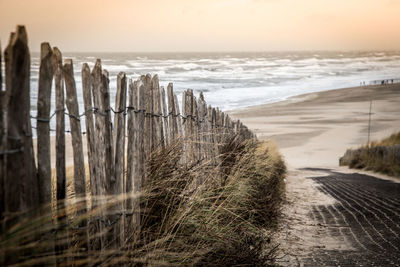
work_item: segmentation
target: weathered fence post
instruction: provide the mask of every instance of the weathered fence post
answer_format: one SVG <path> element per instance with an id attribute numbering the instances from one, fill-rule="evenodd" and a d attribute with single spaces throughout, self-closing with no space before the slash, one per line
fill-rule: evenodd
<path id="1" fill-rule="evenodd" d="M 66 207 L 65 203 L 66 193 L 66 173 L 65 150 L 65 124 L 64 91 L 63 68 L 62 55 L 60 50 L 55 46 L 53 49 L 53 64 L 54 74 L 56 113 L 56 190 L 57 212 L 57 219 L 59 229 L 56 234 L 56 244 L 55 249 L 57 257 L 56 262 L 58 266 L 63 264 L 66 259 L 61 257 L 68 247 L 65 241 L 65 236 L 69 236 L 63 228 L 59 227 L 64 224 L 66 219 Z"/>
<path id="2" fill-rule="evenodd" d="M 127 217 L 126 230 L 126 235 L 125 237 L 126 241 L 131 241 L 137 238 L 140 225 L 140 211 L 139 198 L 136 194 L 140 192 L 141 182 L 144 176 L 145 155 L 144 150 L 144 145 L 145 101 L 145 90 L 140 80 L 133 82 L 130 79 L 129 88 L 129 106 L 130 108 L 128 116 L 128 152 L 126 186 L 126 191 L 129 196 L 127 200 L 127 212 L 131 216 Z"/>
<path id="3" fill-rule="evenodd" d="M 151 82 L 152 84 L 153 100 L 153 117 L 153 126 L 152 151 L 159 148 L 159 147 L 163 148 L 164 146 L 163 124 L 162 112 L 161 103 L 161 98 L 159 82 L 158 75 L 154 75 Z"/>
<path id="4" fill-rule="evenodd" d="M 63 72 L 64 70 L 64 77 L 66 85 L 66 92 L 67 94 L 66 103 L 69 113 L 70 122 L 74 161 L 74 178 L 75 194 L 77 198 L 85 198 L 86 196 L 85 168 L 84 163 L 84 158 L 82 142 L 82 135 L 79 114 L 79 108 L 77 98 L 76 84 L 75 83 L 73 68 L 73 64 L 71 59 L 66 59 L 64 65 Z"/>
<path id="5" fill-rule="evenodd" d="M 189 111 L 190 110 L 191 111 L 190 105 L 188 97 L 188 92 L 183 90 L 182 95 L 182 117 L 183 147 L 183 163 L 186 164 L 190 163 L 190 147 L 188 141 L 188 136 L 190 136 L 190 117 L 188 117 Z"/>
<path id="6" fill-rule="evenodd" d="M 179 102 L 178 101 L 177 96 L 178 95 L 174 94 L 174 102 L 176 115 L 178 128 L 178 131 L 176 135 L 177 137 L 179 136 L 182 140 L 183 138 L 183 133 L 182 118 L 183 110 L 181 115 L 179 106 Z"/>
<path id="7" fill-rule="evenodd" d="M 4 151 L 5 149 L 5 138 L 6 134 L 5 115 L 5 91 L 3 91 L 2 78 L 2 54 L 1 41 L 0 43 L 0 151 Z M 5 174 L 4 169 L 4 160 L 5 156 L 4 155 L 0 155 L 0 220 L 2 220 L 5 206 L 4 201 L 4 178 Z M 0 264 L 2 264 L 2 259 L 3 253 L 1 253 L 0 256 Z M 2 232 L 2 224 L 0 224 L 0 232 Z"/>
<path id="8" fill-rule="evenodd" d="M 85 215 L 87 210 L 86 197 L 86 187 L 85 170 L 83 149 L 82 142 L 82 135 L 79 114 L 79 110 L 75 80 L 74 78 L 73 63 L 71 59 L 66 59 L 64 65 L 63 70 L 66 87 L 66 105 L 68 109 L 70 121 L 74 167 L 74 183 L 75 197 L 78 199 L 77 210 L 78 215 Z M 73 243 L 71 248 L 73 249 L 78 258 L 82 258 L 86 256 L 85 254 L 80 254 L 82 248 L 86 251 L 88 244 L 87 230 L 85 229 L 87 225 L 87 220 L 84 219 L 78 223 L 78 227 L 83 228 L 76 231 L 73 237 Z M 79 243 L 80 248 L 77 247 Z"/>
<path id="9" fill-rule="evenodd" d="M 99 144 L 104 147 L 104 155 L 105 155 L 103 164 L 105 165 L 105 170 L 106 172 L 104 184 L 105 190 L 105 195 L 107 196 L 107 200 L 114 201 L 113 197 L 115 192 L 116 183 L 114 158 L 113 153 L 114 152 L 113 145 L 113 137 L 112 133 L 113 129 L 111 119 L 110 95 L 109 82 L 109 74 L 107 70 L 103 69 L 101 76 L 101 94 L 100 96 L 102 99 L 100 103 L 103 105 L 99 108 L 104 111 L 104 128 L 101 130 L 103 131 L 104 143 Z M 105 235 L 103 244 L 105 249 L 115 249 L 117 242 L 114 230 L 114 226 L 109 223 L 118 220 L 117 216 L 113 210 L 113 206 L 108 206 L 106 210 L 106 215 L 105 219 L 106 225 L 107 230 Z"/>
<path id="10" fill-rule="evenodd" d="M 145 113 L 146 103 L 146 89 L 139 79 L 134 85 L 134 89 L 135 93 L 138 111 L 135 115 L 134 123 L 135 135 L 134 145 L 136 149 L 134 155 L 134 169 L 133 192 L 135 193 L 139 193 L 145 184 L 146 160 L 145 140 L 145 125 L 146 117 Z M 140 202 L 138 197 L 135 197 L 134 206 L 133 206 L 135 214 L 134 219 L 135 230 L 140 231 L 140 220 L 141 216 L 140 211 Z M 134 236 L 138 236 L 138 232 L 137 234 Z"/>
<path id="11" fill-rule="evenodd" d="M 168 116 L 169 122 L 169 137 L 170 143 L 175 142 L 178 135 L 179 135 L 178 130 L 177 116 L 178 117 L 175 107 L 175 103 L 173 88 L 173 84 L 169 83 L 167 88 L 168 104 L 168 110 L 169 118 Z"/>
<path id="12" fill-rule="evenodd" d="M 134 145 L 135 137 L 134 121 L 135 117 L 134 113 L 137 108 L 137 102 L 135 97 L 134 84 L 132 80 L 133 79 L 129 79 L 128 94 L 128 103 L 127 133 L 127 167 L 127 171 L 125 183 L 125 192 L 127 195 L 126 204 L 126 209 L 127 213 L 133 213 L 133 200 L 132 196 L 134 187 L 134 150 L 136 149 Z M 133 215 L 125 218 L 125 238 L 124 242 L 130 241 L 134 230 L 133 219 Z"/>
<path id="13" fill-rule="evenodd" d="M 1 41 L 0 44 L 0 151 L 5 151 L 5 138 L 6 134 L 5 115 L 5 91 L 3 91 L 2 80 L 2 54 Z M 3 215 L 5 206 L 4 199 L 4 180 L 5 174 L 4 161 L 5 155 L 0 155 L 0 233 L 3 233 L 4 229 L 3 220 Z M 4 264 L 5 248 L 4 250 L 3 245 L 0 245 L 0 265 L 3 266 Z"/>
<path id="14" fill-rule="evenodd" d="M 4 202 L 6 212 L 10 213 L 17 212 L 32 208 L 38 205 L 39 199 L 36 167 L 34 157 L 30 116 L 30 55 L 28 45 L 27 34 L 24 26 L 18 26 L 15 34 L 12 34 L 12 39 L 7 49 L 7 56 L 5 57 L 6 69 L 6 90 L 7 112 L 7 149 L 10 153 L 6 157 L 6 168 L 4 188 L 6 189 Z"/>
<path id="15" fill-rule="evenodd" d="M 87 63 L 83 63 L 81 74 L 82 78 L 82 90 L 84 102 L 85 118 L 86 133 L 87 143 L 87 148 L 89 169 L 90 179 L 89 178 L 90 184 L 90 193 L 96 192 L 96 163 L 95 152 L 96 146 L 95 148 L 94 126 L 92 92 L 92 85 L 90 69 Z M 92 203 L 92 209 L 94 206 L 92 201 Z M 93 195 L 95 196 L 98 194 L 96 193 Z"/>
<path id="16" fill-rule="evenodd" d="M 191 103 L 192 101 L 192 112 L 193 130 L 192 145 L 194 162 L 196 163 L 200 161 L 201 154 L 200 153 L 200 148 L 199 129 L 198 109 L 197 104 L 197 99 L 192 92 L 191 99 L 192 97 Z"/>
<path id="17" fill-rule="evenodd" d="M 201 159 L 209 160 L 210 158 L 209 147 L 210 149 L 210 141 L 209 139 L 210 135 L 209 128 L 209 124 L 207 112 L 207 105 L 204 99 L 204 95 L 201 91 L 200 96 L 198 102 L 199 125 L 200 141 L 200 151 Z"/>
<path id="18" fill-rule="evenodd" d="M 112 135 L 113 127 L 111 119 L 110 95 L 109 82 L 109 74 L 107 70 L 103 69 L 102 74 L 102 92 L 103 102 L 102 100 L 104 110 L 106 114 L 105 119 L 105 127 L 104 131 L 105 135 L 104 134 L 105 140 L 104 139 L 105 149 L 105 155 L 106 175 L 106 179 L 105 183 L 106 187 L 106 194 L 113 194 L 114 189 L 114 185 L 116 181 L 114 176 L 115 172 L 115 165 L 113 159 L 114 159 L 113 154 L 113 144 L 112 140 L 113 136 Z"/>
<path id="19" fill-rule="evenodd" d="M 3 91 L 3 86 L 2 82 L 3 82 L 2 76 L 3 78 L 2 73 L 2 52 L 3 54 L 2 50 L 1 41 L 0 42 L 0 91 Z"/>
<path id="20" fill-rule="evenodd" d="M 7 107 L 6 118 L 6 144 L 3 148 L 8 152 L 1 156 L 5 161 L 4 169 L 2 176 L 4 188 L 4 227 L 8 227 L 18 222 L 19 218 L 14 216 L 38 206 L 39 202 L 37 175 L 34 157 L 30 116 L 30 55 L 28 45 L 27 34 L 24 26 L 18 26 L 15 33 L 11 34 L 9 43 L 5 52 L 5 68 L 6 95 L 3 94 L 3 105 Z M 18 263 L 20 253 L 30 253 L 19 247 L 21 244 L 18 236 L 14 248 L 8 248 L 4 255 L 4 265 Z"/>
<path id="21" fill-rule="evenodd" d="M 50 128 L 51 90 L 54 72 L 53 65 L 53 52 L 49 44 L 50 43 L 42 43 L 41 46 L 40 65 L 39 74 L 38 97 L 37 110 L 37 150 L 38 172 L 39 194 L 40 203 L 47 204 L 51 202 L 51 182 L 50 137 Z"/>
<path id="22" fill-rule="evenodd" d="M 94 140 L 95 144 L 95 169 L 96 177 L 91 182 L 91 188 L 92 204 L 93 208 L 99 207 L 103 202 L 100 198 L 105 195 L 105 182 L 107 173 L 105 159 L 105 138 L 104 134 L 105 130 L 107 112 L 104 108 L 103 99 L 102 95 L 104 90 L 102 88 L 103 85 L 102 80 L 102 72 L 101 61 L 97 60 L 91 74 L 93 102 L 95 118 L 95 136 Z M 91 239 L 90 249 L 97 250 L 104 248 L 104 236 L 100 238 L 95 238 Z M 104 226 L 98 219 L 93 222 L 93 229 L 90 230 L 95 235 L 103 232 Z M 96 214 L 98 218 L 104 212 L 101 211 Z"/>
<path id="23" fill-rule="evenodd" d="M 146 118 L 145 121 L 145 133 L 144 131 L 145 139 L 145 148 L 146 158 L 149 156 L 153 148 L 152 140 L 153 138 L 153 115 L 152 117 L 153 111 L 153 92 L 151 84 L 152 79 L 150 74 L 145 75 L 147 76 L 141 76 L 141 80 L 146 90 L 145 102 L 146 100 L 145 109 Z"/>
<path id="24" fill-rule="evenodd" d="M 168 120 L 171 115 L 172 114 L 169 114 L 167 110 L 166 99 L 165 90 L 163 86 L 161 86 L 161 109 L 163 116 L 162 118 L 163 122 L 163 127 L 164 131 L 163 133 L 164 139 L 164 143 L 166 146 L 170 143 L 169 132 L 169 125 Z"/>
<path id="25" fill-rule="evenodd" d="M 125 134 L 126 104 L 127 82 L 125 73 L 118 73 L 117 82 L 117 92 L 115 102 L 114 128 L 113 132 L 115 172 L 115 183 L 113 193 L 117 198 L 121 198 L 123 193 L 125 192 L 125 179 L 124 175 L 125 171 Z M 115 205 L 114 209 L 120 209 L 120 212 L 122 212 L 123 216 L 114 228 L 116 238 L 119 235 L 119 239 L 117 238 L 116 244 L 118 244 L 118 239 L 122 245 L 125 239 L 124 234 L 125 233 L 124 226 L 125 217 L 123 212 L 124 208 L 124 201 L 118 200 L 116 205 Z"/>
<path id="26" fill-rule="evenodd" d="M 60 50 L 56 46 L 53 49 L 55 63 L 54 68 L 55 95 L 56 105 L 56 181 L 56 197 L 57 201 L 63 201 L 66 196 L 66 178 L 65 145 L 65 124 L 64 89 L 63 68 L 62 55 Z"/>

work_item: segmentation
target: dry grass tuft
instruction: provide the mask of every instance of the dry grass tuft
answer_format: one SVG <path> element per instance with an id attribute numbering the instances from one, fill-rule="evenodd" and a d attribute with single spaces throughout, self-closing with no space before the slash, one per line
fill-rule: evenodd
<path id="1" fill-rule="evenodd" d="M 271 239 L 276 226 L 284 191 L 283 177 L 285 173 L 285 166 L 276 148 L 272 143 L 254 141 L 238 142 L 233 136 L 220 148 L 221 154 L 218 166 L 212 166 L 210 161 L 184 166 L 180 163 L 182 153 L 181 144 L 174 144 L 163 150 L 154 152 L 147 163 L 147 180 L 140 195 L 117 196 L 100 200 L 106 204 L 90 211 L 84 215 L 65 218 L 62 211 L 58 216 L 49 216 L 48 213 L 41 216 L 32 216 L 38 212 L 23 216 L 18 216 L 14 223 L 8 223 L 8 227 L 1 233 L 0 247 L 7 248 L 7 255 L 17 255 L 24 265 L 51 263 L 87 264 L 118 265 L 125 264 L 141 266 L 146 265 L 156 266 L 163 265 L 194 265 L 198 266 L 221 265 L 228 266 L 233 265 L 260 266 L 273 265 L 277 246 Z M 111 247 L 101 250 L 87 250 L 89 246 L 86 241 L 89 235 L 89 245 L 98 242 L 106 233 L 111 231 L 113 225 L 104 223 L 101 233 L 97 236 L 90 235 L 97 219 L 99 224 L 104 213 L 117 203 L 130 198 L 140 201 L 140 213 L 141 227 L 139 237 L 121 243 L 120 247 Z M 72 210 L 79 210 L 79 201 L 68 205 L 75 205 Z M 82 227 L 86 221 L 90 222 L 88 227 Z M 56 247 L 56 255 L 53 251 L 52 247 Z"/>
<path id="2" fill-rule="evenodd" d="M 371 170 L 377 172 L 385 174 L 396 177 L 400 177 L 400 132 L 389 137 L 379 141 L 375 141 L 368 145 L 366 145 L 355 150 L 347 150 L 344 156 L 339 161 L 340 165 L 348 166 L 351 168 Z"/>

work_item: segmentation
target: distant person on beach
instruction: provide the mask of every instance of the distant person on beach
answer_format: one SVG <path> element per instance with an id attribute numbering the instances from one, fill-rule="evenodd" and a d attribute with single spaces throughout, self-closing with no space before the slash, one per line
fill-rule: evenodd
<path id="1" fill-rule="evenodd" d="M 382 80 L 381 83 L 381 85 L 384 85 L 384 80 Z"/>

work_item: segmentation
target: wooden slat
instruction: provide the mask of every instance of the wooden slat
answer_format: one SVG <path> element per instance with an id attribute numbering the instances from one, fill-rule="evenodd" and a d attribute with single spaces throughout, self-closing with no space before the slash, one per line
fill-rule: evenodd
<path id="1" fill-rule="evenodd" d="M 31 127 L 30 116 L 30 55 L 28 45 L 27 34 L 24 26 L 18 26 L 15 34 L 13 34 L 9 45 L 6 49 L 5 63 L 6 67 L 6 74 L 5 78 L 6 82 L 7 120 L 7 150 L 18 152 L 7 155 L 6 160 L 7 161 L 4 188 L 6 189 L 5 194 L 5 208 L 6 212 L 15 212 L 22 211 L 37 206 L 39 202 L 37 175 L 34 157 Z"/>
<path id="2" fill-rule="evenodd" d="M 91 74 L 90 69 L 87 63 L 83 63 L 81 74 L 82 78 L 82 93 L 84 102 L 85 118 L 86 134 L 88 159 L 89 169 L 90 179 L 89 177 L 90 185 L 90 192 L 97 196 L 96 179 L 96 166 L 95 139 L 93 110 L 92 91 L 92 87 Z"/>
<path id="3" fill-rule="evenodd" d="M 0 91 L 3 91 L 3 80 L 2 65 L 2 52 L 3 54 L 2 50 L 1 41 L 0 42 Z"/>
<path id="4" fill-rule="evenodd" d="M 119 194 L 124 192 L 124 181 L 125 159 L 125 115 L 126 103 L 127 83 L 126 74 L 121 72 L 117 78 L 117 90 L 115 106 L 114 123 L 113 138 L 114 146 L 115 174 L 116 186 L 114 190 L 114 194 Z"/>
<path id="5" fill-rule="evenodd" d="M 65 109 L 64 105 L 65 101 L 64 94 L 63 66 L 62 53 L 57 47 L 53 47 L 54 67 L 55 98 L 56 107 L 55 105 L 56 113 L 56 188 L 57 210 L 57 220 L 60 226 L 66 222 L 66 207 L 65 203 L 66 193 L 66 172 L 65 149 Z M 65 231 L 58 231 L 56 234 L 56 247 L 55 245 L 56 254 L 60 254 L 68 248 L 64 241 L 65 237 Z M 62 265 L 65 259 L 63 258 L 56 258 L 57 266 Z"/>
<path id="6" fill-rule="evenodd" d="M 175 110 L 177 117 L 177 124 L 178 132 L 176 136 L 180 137 L 182 140 L 183 136 L 183 132 L 182 119 L 180 115 L 184 114 L 183 113 L 183 110 L 181 113 L 180 111 L 178 99 L 176 94 L 174 94 L 174 100 Z"/>
<path id="7" fill-rule="evenodd" d="M 91 74 L 92 86 L 93 102 L 94 108 L 98 109 L 95 113 L 95 139 L 94 137 L 95 145 L 95 155 L 96 165 L 95 169 L 96 175 L 95 184 L 91 184 L 91 190 L 92 196 L 101 196 L 105 195 L 106 164 L 104 163 L 105 159 L 104 131 L 105 127 L 105 122 L 106 112 L 103 107 L 102 86 L 102 70 L 101 61 L 98 59 L 96 62 Z M 95 197 L 93 201 L 97 202 L 96 197 Z"/>
<path id="8" fill-rule="evenodd" d="M 135 112 L 134 126 L 135 132 L 134 144 L 135 148 L 134 153 L 134 163 L 133 186 L 133 193 L 136 194 L 140 193 L 141 189 L 145 184 L 145 172 L 146 158 L 144 142 L 145 134 L 144 135 L 145 123 L 145 112 L 144 112 L 146 105 L 146 89 L 140 79 L 134 83 L 134 89 L 135 103 L 137 103 L 137 109 L 142 112 Z M 132 211 L 134 214 L 132 217 L 132 224 L 134 228 L 134 234 L 133 238 L 137 238 L 140 230 L 140 201 L 139 197 L 134 197 Z"/>
<path id="9" fill-rule="evenodd" d="M 104 120 L 104 128 L 102 129 L 104 138 L 104 143 L 102 144 L 104 148 L 104 162 L 106 174 L 104 184 L 105 189 L 105 193 L 109 198 L 110 201 L 115 201 L 114 195 L 117 182 L 115 178 L 115 168 L 113 152 L 113 127 L 111 119 L 110 104 L 109 74 L 107 70 L 103 69 L 101 79 L 102 83 L 101 90 L 101 97 L 102 99 L 100 109 L 105 113 Z M 106 234 L 102 237 L 104 238 L 102 242 L 105 248 L 109 249 L 118 247 L 119 239 L 115 232 L 115 228 L 112 224 L 111 226 L 105 225 L 107 229 Z M 109 206 L 106 212 L 105 220 L 111 222 L 117 219 L 117 211 L 115 211 L 113 206 Z"/>
<path id="10" fill-rule="evenodd" d="M 166 96 L 164 87 L 162 86 L 160 90 L 161 90 L 161 108 L 163 116 L 162 121 L 163 119 L 163 130 L 164 128 L 163 134 L 164 138 L 164 142 L 166 146 L 170 143 L 169 134 L 169 122 L 168 120 L 170 116 L 169 115 L 166 102 Z"/>
<path id="11" fill-rule="evenodd" d="M 153 146 L 152 142 L 153 136 L 153 118 L 150 114 L 154 113 L 153 112 L 153 92 L 151 84 L 151 79 L 152 79 L 150 74 L 145 75 L 147 76 L 141 76 L 141 80 L 145 88 L 146 93 L 145 100 L 146 101 L 145 108 L 146 113 L 145 124 L 144 132 L 145 140 L 145 148 L 146 158 L 150 155 Z"/>
<path id="12" fill-rule="evenodd" d="M 5 116 L 6 112 L 5 99 L 5 91 L 3 91 L 2 66 L 2 54 L 1 41 L 0 44 L 0 151 L 4 151 L 6 148 L 6 131 Z M 0 218 L 2 218 L 5 206 L 4 201 L 4 186 L 5 168 L 4 163 L 5 165 L 5 160 L 4 162 L 5 157 L 1 156 L 0 157 Z M 2 253 L 0 253 L 0 264 L 2 264 Z"/>
<path id="13" fill-rule="evenodd" d="M 56 107 L 55 107 L 57 111 L 56 116 L 56 182 L 56 199 L 59 201 L 65 199 L 66 195 L 66 172 L 65 149 L 65 114 L 64 116 L 65 108 L 64 89 L 63 68 L 62 55 L 61 51 L 56 47 L 54 47 L 53 50 L 55 61 L 54 69 L 55 97 Z"/>
<path id="14" fill-rule="evenodd" d="M 125 73 L 122 72 L 118 74 L 117 81 L 117 92 L 115 102 L 114 128 L 113 132 L 114 152 L 115 176 L 115 185 L 113 193 L 117 197 L 123 197 L 125 190 L 125 175 L 124 177 L 125 169 L 125 121 L 126 115 L 125 111 L 126 107 L 127 81 Z M 119 220 L 119 222 L 115 224 L 114 230 L 116 237 L 116 242 L 121 241 L 121 246 L 125 239 L 124 234 L 125 234 L 124 225 L 125 219 L 124 215 L 123 218 Z M 116 204 L 113 211 L 118 211 L 118 208 L 121 213 L 124 209 L 124 201 L 118 201 L 117 206 Z"/>
<path id="15" fill-rule="evenodd" d="M 131 108 L 126 112 L 128 112 L 127 125 L 127 165 L 127 171 L 125 183 L 125 192 L 127 196 L 126 204 L 126 210 L 129 214 L 133 212 L 133 201 L 132 197 L 134 185 L 134 153 L 135 149 L 134 143 L 135 137 L 134 120 L 135 118 L 134 111 L 137 107 L 134 86 L 132 79 L 129 79 L 128 94 L 128 106 Z M 131 240 L 132 234 L 134 230 L 133 220 L 133 216 L 125 217 L 125 241 Z"/>
<path id="16" fill-rule="evenodd" d="M 155 114 L 155 116 L 153 116 L 153 130 L 152 147 L 152 151 L 161 147 L 164 147 L 163 121 L 163 119 L 161 116 L 162 114 L 161 99 L 161 95 L 159 83 L 158 75 L 154 75 L 151 82 L 152 82 L 153 102 L 153 114 Z"/>
<path id="17" fill-rule="evenodd" d="M 37 119 L 37 149 L 38 171 L 39 195 L 39 199 L 40 203 L 51 203 L 51 158 L 50 147 L 50 127 L 51 91 L 54 72 L 53 63 L 53 53 L 52 49 L 48 43 L 41 43 L 41 49 L 38 88 Z"/>
<path id="18" fill-rule="evenodd" d="M 91 73 L 93 102 L 93 106 L 97 109 L 95 113 L 95 125 L 94 136 L 95 148 L 94 152 L 95 166 L 96 179 L 91 180 L 95 182 L 91 184 L 92 205 L 94 208 L 104 204 L 100 197 L 105 196 L 105 182 L 107 173 L 105 161 L 105 139 L 104 135 L 107 113 L 104 109 L 102 93 L 103 95 L 102 69 L 101 62 L 98 58 Z M 91 238 L 90 249 L 99 250 L 104 247 L 104 237 Z M 104 225 L 99 220 L 93 221 L 93 228 L 90 236 L 104 232 Z M 103 212 L 101 209 L 96 215 L 101 216 Z"/>
<path id="19" fill-rule="evenodd" d="M 75 197 L 78 201 L 76 206 L 78 215 L 86 214 L 87 207 L 86 206 L 86 180 L 84 158 L 81 127 L 79 115 L 79 110 L 75 80 L 74 76 L 73 63 L 71 59 L 66 59 L 64 63 L 63 71 L 66 88 L 66 104 L 68 111 L 71 130 L 71 139 L 73 152 L 74 172 L 74 185 Z M 72 251 L 76 256 L 72 260 L 76 260 L 86 256 L 84 252 L 81 254 L 79 249 L 85 249 L 88 244 L 87 235 L 87 230 L 73 230 L 73 240 L 71 246 Z M 82 220 L 79 224 L 80 227 L 87 227 L 87 220 Z"/>
<path id="20" fill-rule="evenodd" d="M 51 184 L 51 169 L 50 134 L 50 126 L 51 92 L 54 73 L 54 68 L 53 53 L 52 49 L 48 43 L 41 43 L 41 49 L 38 88 L 37 119 L 37 150 L 38 172 L 39 196 L 39 200 L 41 204 L 48 204 L 41 207 L 41 214 L 48 217 L 51 212 L 50 204 L 52 199 Z M 43 251 L 50 254 L 54 252 L 54 240 L 50 240 L 47 247 Z"/>
<path id="21" fill-rule="evenodd" d="M 187 116 L 188 112 L 187 112 L 189 105 L 189 101 L 187 95 L 187 91 L 183 91 L 182 96 L 182 130 L 183 136 L 182 134 L 183 146 L 183 156 L 182 156 L 184 164 L 188 164 L 190 161 L 190 153 L 188 141 L 188 137 L 190 134 L 189 120 Z"/>
<path id="22" fill-rule="evenodd" d="M 193 150 L 193 154 L 194 162 L 199 162 L 200 158 L 200 148 L 199 129 L 198 110 L 197 102 L 197 98 L 192 94 L 192 111 L 193 119 L 192 117 L 193 125 L 193 140 L 192 144 Z"/>
<path id="23" fill-rule="evenodd" d="M 82 143 L 82 138 L 80 121 L 79 116 L 79 108 L 78 104 L 76 86 L 74 76 L 73 67 L 73 63 L 71 59 L 66 59 L 65 61 L 63 70 L 66 87 L 66 105 L 68 109 L 70 120 L 71 133 L 73 153 L 74 167 L 74 179 L 75 193 L 76 197 L 81 198 L 86 197 L 85 169 L 84 162 L 84 157 Z"/>
<path id="24" fill-rule="evenodd" d="M 207 113 L 207 105 L 204 99 L 204 95 L 201 91 L 198 101 L 199 126 L 200 141 L 201 147 L 200 145 L 200 150 L 201 158 L 207 160 L 211 159 L 210 158 L 209 151 L 209 143 L 210 145 L 209 136 L 209 126 L 208 128 L 209 123 Z"/>
<path id="25" fill-rule="evenodd" d="M 171 115 L 168 117 L 169 123 L 169 138 L 170 142 L 174 142 L 179 134 L 178 127 L 177 116 L 177 112 L 175 108 L 175 102 L 173 88 L 173 84 L 169 83 L 167 88 L 168 104 L 168 113 Z"/>
<path id="26" fill-rule="evenodd" d="M 135 140 L 135 145 L 136 149 L 134 158 L 135 162 L 134 188 L 134 192 L 140 192 L 140 189 L 144 186 L 145 182 L 145 169 L 146 157 L 145 153 L 144 142 L 145 116 L 144 112 L 137 112 L 135 119 L 135 128 L 137 132 Z M 146 105 L 146 89 L 143 84 L 138 81 L 135 86 L 135 90 L 137 95 L 138 110 L 144 110 Z"/>
<path id="27" fill-rule="evenodd" d="M 113 127 L 111 119 L 110 104 L 109 74 L 107 70 L 103 69 L 102 74 L 102 99 L 103 97 L 102 104 L 104 105 L 99 108 L 105 112 L 104 130 L 103 128 L 104 134 L 105 158 L 104 163 L 106 167 L 106 178 L 105 182 L 106 194 L 111 195 L 115 192 L 114 191 L 116 180 L 114 175 L 115 171 L 114 170 L 115 166 L 114 164 L 112 136 Z"/>

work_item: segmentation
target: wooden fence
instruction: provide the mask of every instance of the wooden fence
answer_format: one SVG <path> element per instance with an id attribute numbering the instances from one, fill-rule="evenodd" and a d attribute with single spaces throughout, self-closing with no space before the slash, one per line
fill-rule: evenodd
<path id="1" fill-rule="evenodd" d="M 188 166 L 205 163 L 218 166 L 219 147 L 229 137 L 235 136 L 242 140 L 255 137 L 240 121 L 235 121 L 219 109 L 207 105 L 202 94 L 197 98 L 190 89 L 182 93 L 182 107 L 180 107 L 172 83 L 168 84 L 167 91 L 159 84 L 158 76 L 148 74 L 136 79 L 128 79 L 125 73 L 121 72 L 117 78 L 117 90 L 114 109 L 111 106 L 109 76 L 98 58 L 92 70 L 84 63 L 81 70 L 82 88 L 76 86 L 72 59 L 63 59 L 60 50 L 44 42 L 41 46 L 37 110 L 37 117 L 30 116 L 30 57 L 25 28 L 18 25 L 16 32 L 11 34 L 9 43 L 4 51 L 5 73 L 5 91 L 0 90 L 0 217 L 4 225 L 19 214 L 42 207 L 56 201 L 58 210 L 64 209 L 66 196 L 70 194 L 81 206 L 77 215 L 107 205 L 107 212 L 102 211 L 101 219 L 80 220 L 76 229 L 88 229 L 87 224 L 92 223 L 88 230 L 78 230 L 72 235 L 97 236 L 90 239 L 87 249 L 116 248 L 134 235 L 140 228 L 139 203 L 131 198 L 121 201 L 115 201 L 118 197 L 140 192 L 142 187 L 146 182 L 146 161 L 154 150 L 166 147 L 178 141 L 184 146 L 181 164 Z M 65 128 L 65 114 L 69 120 L 73 152 L 73 166 L 72 193 L 67 191 L 65 148 L 66 133 Z M 52 182 L 50 143 L 50 122 L 53 117 L 56 121 L 55 138 L 56 179 Z M 37 120 L 37 154 L 34 155 L 31 120 Z M 82 90 L 85 111 L 79 111 L 77 90 Z M 51 114 L 51 92 L 55 90 L 55 112 Z M 87 139 L 87 155 L 84 154 L 82 137 Z M 81 117 L 85 117 L 85 135 L 82 135 Z M 87 157 L 88 173 L 85 169 L 85 157 Z M 56 250 L 64 244 L 55 244 Z"/>

